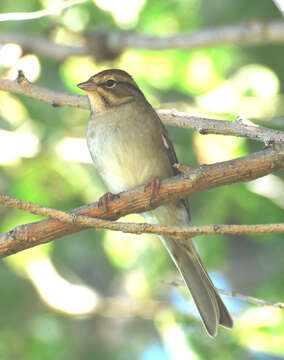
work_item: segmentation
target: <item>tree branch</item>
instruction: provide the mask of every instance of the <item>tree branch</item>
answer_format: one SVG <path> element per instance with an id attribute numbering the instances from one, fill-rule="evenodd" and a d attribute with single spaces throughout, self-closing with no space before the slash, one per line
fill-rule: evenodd
<path id="1" fill-rule="evenodd" d="M 257 298 L 254 297 L 241 294 L 235 291 L 228 291 L 220 289 L 217 289 L 220 294 L 231 297 L 235 299 L 251 303 L 262 306 L 270 306 L 280 308 L 280 309 L 284 309 L 284 302 L 274 302 Z M 179 287 L 180 286 L 185 286 L 183 281 L 181 280 L 175 280 L 170 282 L 166 281 L 162 281 L 162 283 L 171 286 Z"/>
<path id="2" fill-rule="evenodd" d="M 284 302 L 274 302 L 257 298 L 254 297 L 241 294 L 235 291 L 228 291 L 220 289 L 217 289 L 220 294 L 224 295 L 243 301 L 252 303 L 257 305 L 264 306 L 269 306 L 276 307 L 282 309 L 284 309 Z"/>
<path id="3" fill-rule="evenodd" d="M 89 55 L 94 56 L 99 60 L 103 60 L 112 59 L 116 56 L 125 48 L 129 48 L 155 50 L 176 49 L 186 50 L 204 47 L 226 45 L 237 45 L 241 46 L 267 44 L 268 43 L 284 43 L 284 23 L 281 21 L 247 21 L 239 24 L 210 28 L 203 30 L 199 30 L 188 33 L 162 37 L 155 37 L 134 33 L 124 32 L 116 33 L 112 33 L 105 31 L 100 31 L 96 33 L 86 34 L 84 43 L 80 46 L 69 46 L 57 44 L 43 36 L 37 36 L 30 34 L 9 33 L 1 32 L 0 37 L 0 42 L 4 43 L 9 42 L 15 42 L 32 52 L 53 58 L 60 61 L 69 56 Z"/>
<path id="4" fill-rule="evenodd" d="M 284 233 L 284 223 L 272 224 L 237 225 L 231 225 L 217 224 L 205 226 L 185 226 L 181 227 L 175 226 L 164 226 L 141 223 L 116 222 L 108 220 L 104 220 L 87 216 L 77 215 L 73 212 L 70 213 L 42 206 L 29 202 L 13 198 L 4 194 L 0 194 L 0 204 L 29 212 L 33 214 L 49 217 L 69 224 L 90 228 L 103 229 L 138 234 L 146 233 L 172 236 L 180 238 L 188 238 L 200 235 L 212 235 L 216 234 L 229 235 L 241 235 L 248 234 L 252 235 L 259 234 Z"/>
<path id="5" fill-rule="evenodd" d="M 284 142 L 284 132 L 265 128 L 244 120 L 240 117 L 237 121 L 231 122 L 233 121 L 216 120 L 194 116 L 174 110 L 158 110 L 157 112 L 163 122 L 167 125 L 193 129 L 198 131 L 203 134 L 207 134 L 211 133 L 216 134 L 229 135 L 245 137 L 264 142 L 265 144 L 269 144 L 273 142 Z M 22 71 L 19 71 L 18 79 L 12 80 L 4 78 L 0 78 L 0 90 L 8 91 L 14 93 L 25 95 L 40 100 L 50 103 L 54 106 L 67 106 L 76 107 L 84 109 L 89 109 L 89 102 L 87 96 L 71 94 L 72 93 L 58 91 L 29 82 Z"/>
<path id="6" fill-rule="evenodd" d="M 224 225 L 196 226 L 184 228 L 176 227 L 167 227 L 148 224 L 122 223 L 91 218 L 86 216 L 76 215 L 73 213 L 67 213 L 60 211 L 39 206 L 39 205 L 11 198 L 6 195 L 0 195 L 0 203 L 6 206 L 9 206 L 28 211 L 35 214 L 49 216 L 61 221 L 65 221 L 70 224 L 79 225 L 104 229 L 115 230 L 134 233 L 138 234 L 143 233 L 151 233 L 155 234 L 176 236 L 185 238 L 203 234 L 224 234 L 233 235 L 252 234 L 275 233 L 284 232 L 284 223 L 280 224 L 243 225 Z M 219 293 L 243 301 L 263 306 L 271 306 L 283 309 L 284 303 L 280 302 L 273 302 L 241 294 L 234 291 L 229 291 L 218 289 Z M 91 312 L 96 313 L 99 308 L 100 313 L 107 308 L 111 300 L 100 297 L 98 302 L 98 306 Z M 161 281 L 165 284 L 175 286 L 183 286 L 183 282 L 179 280 L 169 282 Z M 4 238 L 5 234 L 0 237 L 0 245 Z M 114 297 L 111 301 L 115 301 Z M 126 308 L 122 305 L 122 309 Z M 130 312 L 127 312 L 129 317 Z"/>
<path id="7" fill-rule="evenodd" d="M 194 116 L 174 110 L 158 110 L 157 112 L 161 120 L 167 125 L 193 129 L 202 134 L 215 134 L 226 135 L 250 138 L 254 140 L 260 141 L 267 145 L 274 142 L 284 142 L 284 131 L 270 129 L 257 125 L 240 117 L 235 121 L 216 120 Z"/>
<path id="8" fill-rule="evenodd" d="M 81 231 L 86 227 L 86 219 L 77 217 L 81 215 L 111 220 L 117 219 L 122 216 L 132 213 L 148 211 L 161 205 L 168 202 L 186 197 L 205 190 L 236 182 L 252 180 L 277 170 L 284 168 L 284 143 L 280 143 L 261 151 L 241 158 L 210 165 L 203 165 L 195 168 L 179 166 L 185 172 L 184 176 L 180 175 L 162 181 L 161 187 L 158 195 L 151 199 L 151 190 L 145 191 L 144 186 L 139 187 L 126 192 L 121 193 L 118 198 L 109 203 L 109 209 L 107 213 L 95 203 L 72 210 L 71 215 L 71 220 L 67 218 L 65 212 L 57 212 L 58 216 L 63 216 L 62 221 L 68 221 L 72 223 L 64 223 L 58 220 L 50 219 L 28 224 L 22 225 L 1 236 L 0 241 L 0 257 L 4 257 L 17 252 L 52 240 L 69 234 Z M 151 230 L 151 225 L 141 224 L 141 228 L 145 229 L 149 232 L 164 230 L 156 228 Z M 6 197 L 2 197 L 2 203 L 8 204 L 12 201 L 11 205 L 15 205 L 11 199 Z M 183 229 L 171 229 L 177 236 L 182 234 Z M 106 224 L 116 230 L 119 230 L 120 225 L 110 224 Z M 30 203 L 23 203 L 22 208 L 31 208 Z M 80 221 L 84 222 L 84 227 L 77 225 Z M 46 211 L 45 215 L 53 215 Z M 97 220 L 101 227 L 105 226 Z M 278 224 L 280 232 L 282 224 Z M 39 210 L 40 205 L 36 205 Z"/>
<path id="9" fill-rule="evenodd" d="M 0 22 L 9 21 L 15 21 L 32 20 L 41 18 L 46 16 L 55 15 L 60 15 L 64 10 L 69 8 L 75 5 L 77 5 L 86 1 L 87 0 L 74 0 L 72 1 L 67 1 L 63 3 L 58 3 L 57 5 L 48 7 L 47 9 L 31 12 L 24 12 L 12 13 L 0 14 Z"/>
<path id="10" fill-rule="evenodd" d="M 15 80 L 11 80 L 6 78 L 0 78 L 0 90 L 12 92 L 13 93 L 25 95 L 30 97 L 50 103 L 53 106 L 62 106 L 79 107 L 85 109 L 89 109 L 89 102 L 87 96 L 81 95 L 76 95 L 71 93 L 60 91 L 54 90 L 46 87 L 31 83 L 29 80 L 27 80 L 22 70 L 18 71 L 18 76 Z"/>

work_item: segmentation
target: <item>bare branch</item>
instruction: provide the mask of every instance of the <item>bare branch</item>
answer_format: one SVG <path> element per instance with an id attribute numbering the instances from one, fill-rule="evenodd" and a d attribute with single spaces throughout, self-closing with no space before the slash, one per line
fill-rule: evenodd
<path id="1" fill-rule="evenodd" d="M 149 318 L 166 307 L 164 306 L 172 306 L 170 302 L 157 300 L 149 298 L 138 299 L 131 296 L 127 297 L 123 296 L 104 297 L 96 292 L 97 297 L 96 306 L 92 309 L 91 314 L 96 315 L 105 316 L 109 318 L 124 317 L 122 318 L 136 317 Z M 270 306 L 282 309 L 284 308 L 284 302 L 274 302 L 253 297 L 241 294 L 235 291 L 229 291 L 217 289 L 219 293 L 241 301 L 250 303 L 261 306 Z M 171 282 L 161 281 L 162 284 L 173 286 L 185 286 L 182 280 L 176 280 Z"/>
<path id="2" fill-rule="evenodd" d="M 47 217 L 71 224 L 89 228 L 92 227 L 98 229 L 105 229 L 137 234 L 147 233 L 172 236 L 180 238 L 188 238 L 200 235 L 214 235 L 218 234 L 227 235 L 241 235 L 248 234 L 252 235 L 261 234 L 284 233 L 284 223 L 270 224 L 238 225 L 229 225 L 217 224 L 205 226 L 185 226 L 181 227 L 175 226 L 164 226 L 141 223 L 116 222 L 108 220 L 104 220 L 76 214 L 61 211 L 36 204 L 13 198 L 4 194 L 0 194 L 0 204 L 29 212 L 30 213 Z"/>
<path id="3" fill-rule="evenodd" d="M 284 25 L 282 21 L 272 21 L 268 22 L 262 21 L 249 21 L 238 24 L 211 28 L 194 32 L 159 38 L 146 36 L 145 35 L 129 34 L 116 35 L 122 45 L 123 48 L 140 48 L 153 50 L 176 49 L 182 49 L 186 50 L 196 48 L 212 46 L 229 45 L 247 45 L 269 43 L 277 42 L 282 43 L 284 40 Z M 109 44 L 116 43 L 115 38 L 109 40 Z"/>
<path id="4" fill-rule="evenodd" d="M 258 126 L 252 123 L 248 124 L 240 117 L 235 121 L 215 120 L 194 116 L 174 110 L 158 110 L 157 112 L 162 121 L 167 125 L 193 129 L 203 134 L 214 134 L 227 135 L 250 138 L 264 143 L 267 145 L 273 142 L 284 142 L 284 132 L 282 131 L 269 129 L 264 127 Z"/>
<path id="5" fill-rule="evenodd" d="M 59 220 L 76 225 L 81 225 L 90 227 L 103 228 L 113 230 L 117 230 L 135 233 L 146 233 L 163 234 L 185 236 L 191 236 L 195 235 L 220 233 L 225 234 L 242 234 L 246 233 L 254 234 L 268 232 L 284 232 L 284 224 L 252 225 L 215 225 L 183 229 L 176 227 L 165 227 L 148 224 L 122 223 L 118 223 L 77 215 L 39 206 L 39 205 L 11 198 L 4 195 L 0 195 L 0 203 L 6 206 L 11 206 L 20 209 L 28 211 L 32 213 L 47 216 L 51 216 Z M 232 291 L 233 292 L 218 289 L 219 293 L 233 298 L 263 306 L 272 306 L 284 309 L 284 303 L 268 301 L 248 296 Z M 104 298 L 100 296 L 98 299 L 98 306 L 91 311 L 94 313 L 100 312 L 101 315 L 107 314 L 110 316 L 109 310 L 113 308 L 113 304 L 118 300 L 115 298 Z M 176 280 L 171 282 L 161 282 L 168 285 L 179 286 L 184 285 L 183 281 Z M 152 312 L 160 303 L 151 300 L 147 303 L 155 306 L 151 306 Z M 116 304 L 119 305 L 120 313 L 128 307 L 123 306 L 121 300 Z M 135 306 L 136 311 L 132 314 L 131 312 L 127 311 L 128 316 L 137 316 L 137 306 Z M 124 303 L 131 304 L 131 299 L 128 300 Z M 0 245 L 2 241 L 2 236 L 0 236 Z M 149 313 L 149 307 L 147 307 L 147 313 Z M 111 316 L 115 315 L 112 310 Z M 22 225 L 27 227 L 30 225 Z M 141 310 L 138 311 L 140 315 Z"/>
<path id="6" fill-rule="evenodd" d="M 282 309 L 284 309 L 284 302 L 274 302 L 257 298 L 254 297 L 241 294 L 235 291 L 228 291 L 220 289 L 217 289 L 220 294 L 224 295 L 243 301 L 252 303 L 257 305 L 264 306 L 271 306 L 276 307 Z"/>
<path id="7" fill-rule="evenodd" d="M 64 60 L 67 56 L 86 55 L 95 56 L 98 60 L 102 57 L 101 53 L 104 53 L 103 59 L 111 59 L 125 48 L 134 48 L 154 50 L 177 49 L 187 50 L 196 48 L 225 45 L 238 45 L 242 46 L 255 45 L 284 42 L 284 23 L 281 21 L 248 21 L 238 24 L 218 27 L 165 37 L 153 37 L 145 35 L 127 32 L 113 33 L 100 31 L 96 33 L 84 35 L 86 37 L 81 46 L 69 46 L 56 44 L 42 36 L 39 36 L 14 33 L 15 34 L 1 32 L 0 37 L 0 42 L 15 42 L 25 48 L 40 55 L 51 57 L 57 60 Z"/>
<path id="8" fill-rule="evenodd" d="M 54 106 L 65 106 L 78 107 L 82 108 L 89 109 L 89 104 L 87 96 L 79 95 L 72 94 L 67 92 L 62 92 L 38 85 L 32 83 L 27 80 L 23 72 L 20 69 L 17 79 L 13 80 L 8 79 L 4 78 L 0 78 L 0 90 L 8 91 L 14 93 L 21 94 L 44 101 L 50 103 Z"/>
<path id="9" fill-rule="evenodd" d="M 161 205 L 168 202 L 186 197 L 205 190 L 241 181 L 247 181 L 260 177 L 284 167 L 284 144 L 275 144 L 274 146 L 253 154 L 233 160 L 210 165 L 203 165 L 195 168 L 183 167 L 185 174 L 189 168 L 188 174 L 176 176 L 162 181 L 161 187 L 158 195 L 151 199 L 151 191 L 144 191 L 144 186 L 119 194 L 119 197 L 109 203 L 109 210 L 106 214 L 104 210 L 95 203 L 72 210 L 70 220 L 64 212 L 57 212 L 57 216 L 62 216 L 62 220 L 71 223 L 63 223 L 58 220 L 50 219 L 20 226 L 1 236 L 0 241 L 0 258 L 34 246 L 41 244 L 66 235 L 80 231 L 90 225 L 86 221 L 94 221 L 94 225 L 113 229 L 124 231 L 119 226 L 124 226 L 113 223 L 104 224 L 98 220 L 77 217 L 80 215 L 112 220 L 116 219 L 127 214 L 148 211 Z M 142 224 L 138 232 L 141 233 L 141 228 L 148 232 L 163 231 L 165 230 L 157 227 L 153 230 L 150 225 Z M 187 229 L 171 229 L 168 231 L 173 231 L 173 235 L 178 236 Z M 14 205 L 13 200 L 7 197 L 2 197 L 2 203 Z M 31 209 L 31 204 L 27 203 L 19 203 L 19 207 Z M 125 230 L 129 232 L 131 225 L 135 231 L 135 225 L 125 224 Z M 279 232 L 283 224 L 277 224 L 274 230 L 274 232 L 278 226 Z M 44 209 L 46 215 L 52 216 L 48 209 Z M 77 225 L 81 220 L 84 225 Z M 37 209 L 41 209 L 39 205 L 36 205 Z M 204 233 L 208 232 L 208 228 Z"/>
<path id="10" fill-rule="evenodd" d="M 274 3 L 281 13 L 283 17 L 284 15 L 284 0 L 273 0 Z"/>
<path id="11" fill-rule="evenodd" d="M 189 236 L 196 235 L 203 233 L 208 234 L 220 233 L 225 234 L 241 234 L 248 233 L 252 234 L 268 232 L 284 232 L 284 224 L 252 225 L 243 225 L 239 226 L 235 225 L 217 225 L 187 228 L 188 230 L 175 227 L 165 227 L 148 224 L 122 223 L 118 223 L 77 215 L 39 206 L 39 205 L 11 198 L 4 195 L 0 195 L 0 203 L 7 206 L 11 206 L 37 214 L 47 216 L 52 216 L 58 220 L 65 221 L 72 224 L 101 228 L 137 233 L 149 233 L 175 235 Z M 256 298 L 238 293 L 234 291 L 227 291 L 218 289 L 219 293 L 233 298 L 263 306 L 272 306 L 284 309 L 284 303 L 278 302 L 277 303 Z M 117 300 L 114 298 L 105 298 L 99 297 L 98 306 L 93 311 L 93 313 L 100 312 L 100 314 L 109 314 L 109 305 Z M 169 282 L 162 281 L 167 285 L 178 286 L 184 286 L 183 282 L 179 280 Z M 125 307 L 121 305 L 121 301 L 119 301 L 120 314 Z M 158 302 L 151 301 L 148 303 L 158 305 Z M 0 235 L 0 245 L 2 241 L 2 237 Z M 27 228 L 30 225 L 22 225 Z M 127 311 L 128 317 L 131 312 Z"/>
<path id="12" fill-rule="evenodd" d="M 0 14 L 0 22 L 9 21 L 14 21 L 31 20 L 38 19 L 47 16 L 53 15 L 57 15 L 61 14 L 64 10 L 78 4 L 85 2 L 87 0 L 74 0 L 72 1 L 67 1 L 63 3 L 59 3 L 54 6 L 42 10 L 31 12 L 9 13 L 4 14 Z"/>
<path id="13" fill-rule="evenodd" d="M 243 301 L 252 303 L 257 305 L 264 306 L 269 306 L 276 307 L 282 309 L 284 309 L 284 302 L 274 302 L 257 298 L 254 297 L 241 294 L 235 291 L 228 291 L 220 289 L 217 289 L 220 294 L 224 295 Z M 181 280 L 175 280 L 170 282 L 166 281 L 162 281 L 162 283 L 171 286 L 179 287 L 180 286 L 185 286 L 183 281 Z"/>
<path id="14" fill-rule="evenodd" d="M 245 137 L 264 142 L 266 144 L 274 142 L 284 142 L 284 132 L 276 130 L 269 129 L 259 126 L 253 124 L 249 125 L 241 119 L 233 122 L 232 121 L 216 120 L 194 116 L 174 110 L 158 110 L 157 112 L 163 122 L 167 125 L 176 126 L 184 128 L 190 128 L 198 131 L 203 134 L 207 134 L 212 133 L 217 134 L 238 136 Z M 87 96 L 73 94 L 66 92 L 62 92 L 34 84 L 28 81 L 25 77 L 22 71 L 20 71 L 17 80 L 12 80 L 4 78 L 0 78 L 0 90 L 8 91 L 14 93 L 21 94 L 51 103 L 54 106 L 66 106 L 77 107 L 85 109 L 89 109 L 89 102 Z"/>
<path id="15" fill-rule="evenodd" d="M 48 57 L 58 61 L 62 61 L 69 56 L 82 56 L 87 55 L 88 49 L 84 46 L 77 46 L 65 45 L 56 43 L 45 36 L 37 35 L 28 35 L 21 33 L 6 33 L 2 31 L 0 33 L 0 43 L 16 43 L 23 47 L 25 51 L 31 52 L 39 55 Z"/>

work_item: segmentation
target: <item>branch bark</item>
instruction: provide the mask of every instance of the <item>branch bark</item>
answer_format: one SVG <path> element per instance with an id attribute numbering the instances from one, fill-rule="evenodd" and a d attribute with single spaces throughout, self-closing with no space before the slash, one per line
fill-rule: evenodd
<path id="1" fill-rule="evenodd" d="M 265 128 L 246 121 L 240 118 L 236 121 L 215 120 L 201 117 L 194 116 L 174 110 L 157 110 L 157 112 L 163 122 L 167 125 L 193 129 L 203 134 L 215 134 L 239 136 L 261 141 L 267 145 L 274 142 L 284 142 L 284 132 Z M 67 106 L 85 109 L 89 109 L 89 102 L 87 96 L 71 94 L 72 93 L 58 91 L 29 82 L 21 70 L 16 80 L 12 80 L 4 78 L 0 78 L 0 90 L 7 91 L 28 96 L 40 100 L 45 101 L 55 106 Z"/>
<path id="2" fill-rule="evenodd" d="M 280 143 L 259 152 L 240 158 L 228 161 L 210 165 L 203 165 L 195 168 L 179 166 L 180 170 L 184 170 L 184 175 L 179 175 L 162 181 L 161 187 L 158 195 L 151 199 L 151 194 L 150 190 L 145 191 L 143 186 L 120 194 L 118 198 L 109 203 L 109 209 L 107 213 L 96 203 L 91 204 L 72 210 L 72 224 L 68 223 L 64 223 L 58 220 L 50 219 L 19 226 L 0 237 L 0 257 L 4 257 L 22 250 L 44 243 L 48 242 L 60 237 L 83 230 L 86 226 L 76 225 L 76 216 L 80 215 L 94 217 L 103 219 L 114 220 L 127 214 L 148 211 L 165 203 L 192 195 L 205 190 L 236 182 L 252 180 L 277 170 L 284 168 L 284 143 Z M 85 221 L 85 219 L 79 218 L 79 221 Z M 147 225 L 141 225 L 146 229 Z M 113 228 L 118 225 L 112 224 Z"/>
<path id="3" fill-rule="evenodd" d="M 13 198 L 7 195 L 0 194 L 0 202 L 2 205 L 26 211 L 33 214 L 52 218 L 68 224 L 76 225 L 89 228 L 90 227 L 98 229 L 105 229 L 137 234 L 148 233 L 152 234 L 173 236 L 179 238 L 190 238 L 194 236 L 219 234 L 226 235 L 232 235 L 280 233 L 284 233 L 284 223 L 272 224 L 237 225 L 231 225 L 217 224 L 205 226 L 185 226 L 181 227 L 175 226 L 163 226 L 144 223 L 138 223 L 116 222 L 109 220 L 104 220 L 87 216 L 77 215 L 73 212 L 66 212 L 42 206 L 29 202 Z"/>
<path id="4" fill-rule="evenodd" d="M 112 59 L 120 53 L 124 48 L 130 48 L 154 50 L 177 49 L 186 50 L 204 47 L 227 45 L 237 45 L 242 46 L 268 44 L 269 43 L 284 43 L 284 23 L 281 21 L 247 21 L 239 24 L 210 28 L 203 30 L 199 30 L 188 33 L 162 37 L 155 37 L 134 33 L 124 32 L 116 33 L 112 33 L 105 31 L 100 31 L 96 33 L 85 34 L 85 39 L 81 46 L 69 46 L 55 43 L 46 37 L 29 34 L 9 33 L 1 32 L 0 37 L 0 42 L 4 43 L 13 42 L 20 44 L 26 50 L 61 61 L 70 56 L 78 56 L 89 55 L 94 56 L 99 60 L 103 60 Z"/>

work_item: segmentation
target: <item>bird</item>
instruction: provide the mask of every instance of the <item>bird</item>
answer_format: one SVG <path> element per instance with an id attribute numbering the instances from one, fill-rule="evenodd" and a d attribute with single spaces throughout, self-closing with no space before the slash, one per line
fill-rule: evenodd
<path id="1" fill-rule="evenodd" d="M 107 210 L 107 202 L 116 194 L 140 186 L 150 187 L 153 194 L 159 191 L 160 181 L 178 173 L 173 164 L 178 163 L 176 152 L 165 127 L 156 112 L 150 104 L 132 77 L 126 71 L 118 69 L 108 69 L 91 76 L 88 80 L 76 85 L 88 95 L 91 113 L 87 128 L 87 143 L 95 168 L 110 192 L 102 196 L 98 203 Z M 207 333 L 211 337 L 216 337 L 219 325 L 228 328 L 233 328 L 233 320 L 211 280 L 203 264 L 192 239 L 178 239 L 167 236 L 161 236 L 161 240 L 180 273 L 191 295 L 198 310 Z M 187 199 L 182 199 L 165 204 L 141 214 L 148 223 L 170 226 L 188 226 L 190 222 L 189 204 Z"/>

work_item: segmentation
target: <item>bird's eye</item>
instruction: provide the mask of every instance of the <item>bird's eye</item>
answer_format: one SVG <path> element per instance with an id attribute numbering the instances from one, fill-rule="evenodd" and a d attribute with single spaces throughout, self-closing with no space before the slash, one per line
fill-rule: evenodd
<path id="1" fill-rule="evenodd" d="M 112 88 L 113 87 L 118 83 L 114 80 L 110 79 L 106 81 L 105 84 L 108 88 Z"/>

